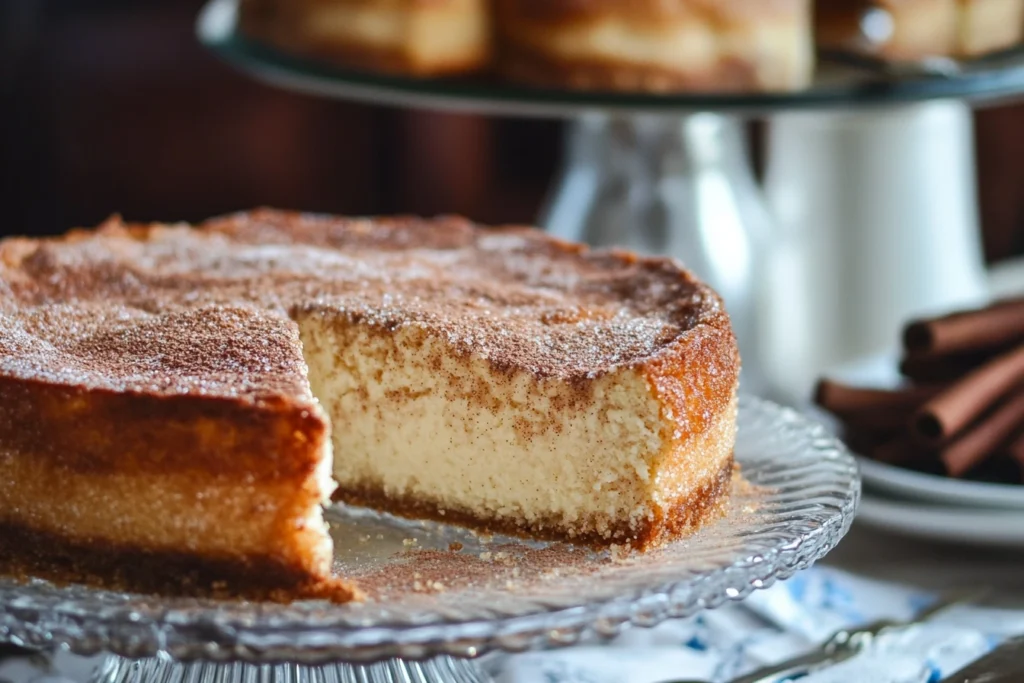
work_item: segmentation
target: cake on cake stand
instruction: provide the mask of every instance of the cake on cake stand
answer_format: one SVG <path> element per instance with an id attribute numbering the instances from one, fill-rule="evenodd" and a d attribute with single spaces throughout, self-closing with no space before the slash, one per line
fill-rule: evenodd
<path id="1" fill-rule="evenodd" d="M 777 95 L 662 95 L 562 92 L 481 81 L 421 81 L 346 72 L 250 42 L 235 32 L 235 0 L 213 0 L 198 19 L 200 40 L 226 59 L 268 82 L 318 95 L 428 108 L 572 119 L 565 163 L 540 219 L 542 225 L 565 239 L 679 256 L 726 297 L 744 348 L 748 389 L 765 380 L 792 392 L 837 354 L 857 353 L 913 311 L 950 306 L 986 296 L 975 206 L 970 106 L 1003 100 L 1024 91 L 1024 53 L 1006 53 L 968 64 L 926 64 L 896 72 L 835 64 L 821 69 L 815 86 L 803 92 Z M 8 643 L 35 649 L 65 647 L 80 654 L 110 653 L 93 678 L 98 683 L 149 681 L 487 681 L 488 675 L 473 659 L 490 652 L 563 646 L 690 614 L 738 599 L 810 565 L 834 547 L 851 524 L 861 492 L 855 462 L 822 427 L 791 411 L 750 397 L 742 399 L 736 456 L 748 484 L 738 485 L 725 517 L 693 536 L 647 554 L 625 555 L 505 538 L 483 538 L 453 526 L 405 521 L 360 509 L 336 508 L 330 512 L 340 570 L 360 581 L 372 598 L 364 603 L 245 604 L 159 598 L 38 582 L 0 581 L 0 631 Z M 762 193 L 748 158 L 743 118 L 771 116 L 768 168 Z"/>
<path id="2" fill-rule="evenodd" d="M 322 96 L 401 106 L 513 116 L 559 117 L 571 120 L 563 166 L 538 223 L 559 237 L 598 246 L 619 245 L 638 251 L 677 256 L 726 298 L 745 360 L 744 388 L 755 392 L 773 390 L 788 398 L 804 397 L 822 369 L 879 350 L 908 316 L 982 301 L 987 295 L 977 212 L 971 107 L 1003 101 L 1024 93 L 1024 49 L 965 63 L 940 60 L 897 66 L 837 59 L 820 64 L 814 85 L 805 91 L 774 94 L 660 94 L 580 92 L 523 87 L 490 79 L 422 80 L 352 72 L 292 55 L 247 39 L 235 30 L 237 0 L 212 0 L 197 21 L 200 40 L 227 61 L 274 85 Z M 769 118 L 764 192 L 758 185 L 747 150 L 745 118 Z"/>

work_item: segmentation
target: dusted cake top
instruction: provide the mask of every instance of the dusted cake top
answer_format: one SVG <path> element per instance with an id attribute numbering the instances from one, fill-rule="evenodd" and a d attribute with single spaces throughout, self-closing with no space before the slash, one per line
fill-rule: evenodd
<path id="1" fill-rule="evenodd" d="M 527 371 L 541 377 L 584 380 L 624 366 L 650 362 L 686 335 L 689 349 L 703 325 L 726 331 L 730 324 L 717 295 L 672 261 L 595 251 L 560 242 L 529 228 L 484 229 L 458 218 L 349 219 L 260 210 L 212 220 L 200 226 L 128 225 L 114 218 L 95 231 L 77 231 L 52 240 L 7 239 L 0 244 L 0 375 L 102 389 L 171 395 L 189 394 L 266 401 L 282 396 L 310 398 L 293 315 L 328 310 L 357 322 L 388 328 L 415 325 L 444 336 L 457 350 L 485 358 L 501 369 Z M 739 362 L 715 357 L 709 363 Z"/>

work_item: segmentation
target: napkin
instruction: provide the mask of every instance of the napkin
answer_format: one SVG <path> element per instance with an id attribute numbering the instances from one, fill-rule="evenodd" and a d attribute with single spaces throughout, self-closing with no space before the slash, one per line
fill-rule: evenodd
<path id="1" fill-rule="evenodd" d="M 608 644 L 591 643 L 567 649 L 512 655 L 495 655 L 484 661 L 487 669 L 501 683 L 651 683 L 687 678 L 723 683 L 752 670 L 812 650 L 837 630 L 883 619 L 910 620 L 937 598 L 933 594 L 910 587 L 864 579 L 833 568 L 815 567 L 751 596 L 747 600 L 681 620 L 670 621 L 651 629 L 631 628 Z M 859 682 L 886 683 L 934 683 L 990 651 L 1008 637 L 1024 632 L 1024 611 L 958 606 L 943 611 L 924 623 L 880 636 L 864 653 L 823 671 L 801 679 L 801 683 Z"/>
<path id="2" fill-rule="evenodd" d="M 915 588 L 869 580 L 833 568 L 815 567 L 737 603 L 681 620 L 672 620 L 650 629 L 632 628 L 610 642 L 591 642 L 572 648 L 512 655 L 497 653 L 485 657 L 479 664 L 500 683 L 653 683 L 685 678 L 724 683 L 741 674 L 813 649 L 837 630 L 885 618 L 908 620 L 935 600 L 935 595 Z M 991 650 L 1006 638 L 1024 633 L 1024 611 L 956 605 L 921 623 L 879 637 L 864 653 L 824 671 L 801 679 L 801 683 L 934 683 Z M 80 658 L 61 651 L 51 657 L 7 660 L 0 664 L 0 683 L 85 683 L 100 660 L 96 658 Z"/>

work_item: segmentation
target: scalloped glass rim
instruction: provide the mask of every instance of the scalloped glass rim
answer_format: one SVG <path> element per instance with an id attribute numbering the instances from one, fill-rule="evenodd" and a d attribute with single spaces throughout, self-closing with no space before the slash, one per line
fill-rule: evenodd
<path id="1" fill-rule="evenodd" d="M 349 71 L 318 60 L 301 57 L 242 36 L 236 30 L 237 0 L 210 0 L 198 16 L 195 33 L 203 44 L 229 63 L 277 86 L 323 96 L 405 106 L 448 109 L 530 116 L 572 116 L 594 110 L 640 113 L 679 113 L 709 111 L 731 111 L 761 114 L 785 109 L 843 107 L 902 103 L 947 98 L 961 98 L 979 102 L 1004 99 L 1024 92 L 1024 49 L 1004 51 L 962 64 L 963 72 L 954 76 L 911 76 L 883 78 L 867 70 L 831 65 L 820 69 L 813 86 L 805 90 L 785 93 L 692 93 L 668 94 L 601 92 L 547 89 L 465 79 L 420 79 Z"/>
<path id="2" fill-rule="evenodd" d="M 178 659 L 231 660 L 314 664 L 332 661 L 366 662 L 391 657 L 413 659 L 442 654 L 473 656 L 495 649 L 514 651 L 571 644 L 586 634 L 613 636 L 626 624 L 649 626 L 671 617 L 682 617 L 738 599 L 806 567 L 833 548 L 850 527 L 861 492 L 856 461 L 825 427 L 792 410 L 751 397 L 741 397 L 736 457 L 747 480 L 765 491 L 738 491 L 725 518 L 663 549 L 600 564 L 598 554 L 586 560 L 587 576 L 569 571 L 538 586 L 511 591 L 489 589 L 448 591 L 427 595 L 409 593 L 396 600 L 343 605 L 309 602 L 289 605 L 224 602 L 132 595 L 77 586 L 57 587 L 40 580 L 24 584 L 0 579 L 0 631 L 10 642 L 37 647 L 64 645 L 83 655 L 105 650 L 132 658 L 164 653 Z M 349 524 L 373 523 L 378 529 L 393 528 L 399 539 L 414 533 L 447 546 L 448 539 L 461 539 L 473 553 L 482 541 L 463 529 L 431 523 L 405 521 L 366 511 L 337 512 Z M 534 548 L 544 545 L 510 541 Z"/>

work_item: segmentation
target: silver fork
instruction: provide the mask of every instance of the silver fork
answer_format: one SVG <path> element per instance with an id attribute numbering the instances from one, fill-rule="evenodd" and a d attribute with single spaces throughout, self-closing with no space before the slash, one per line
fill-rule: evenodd
<path id="1" fill-rule="evenodd" d="M 895 629 L 904 628 L 922 623 L 951 607 L 980 600 L 989 591 L 985 590 L 970 590 L 950 593 L 916 614 L 912 620 L 901 620 L 881 619 L 855 629 L 841 629 L 832 634 L 819 648 L 809 653 L 797 656 L 776 664 L 767 666 L 733 680 L 728 683 L 776 683 L 797 676 L 807 675 L 842 662 L 860 653 L 871 644 L 876 637 Z M 698 680 L 680 679 L 664 683 L 707 683 Z"/>

